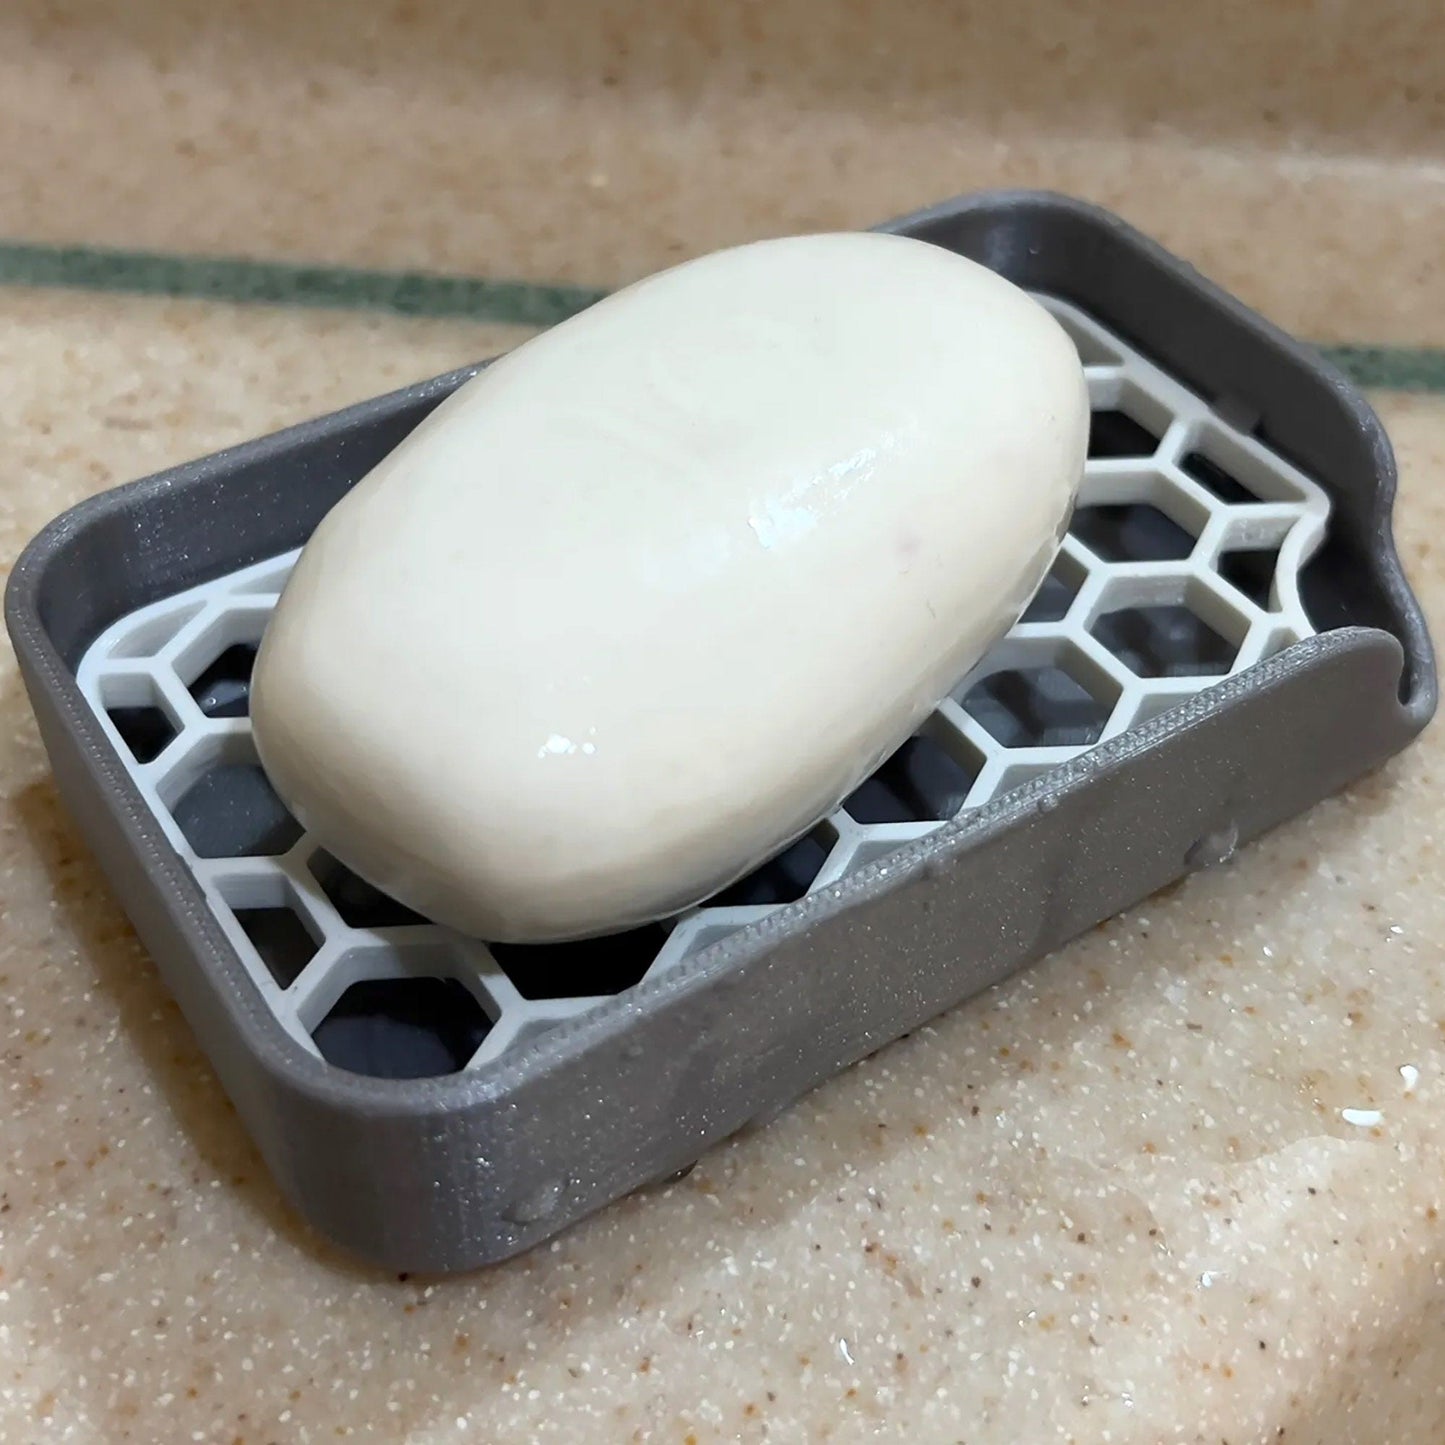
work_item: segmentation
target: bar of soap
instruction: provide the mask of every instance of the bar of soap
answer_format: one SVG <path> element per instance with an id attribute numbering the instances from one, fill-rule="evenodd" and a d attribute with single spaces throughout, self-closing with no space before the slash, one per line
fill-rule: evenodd
<path id="1" fill-rule="evenodd" d="M 765 241 L 710 255 L 642 281 L 518 348 L 457 390 L 327 515 L 302 553 L 259 649 L 251 701 L 259 755 L 278 792 L 321 844 L 365 879 L 431 918 L 487 940 L 538 943 L 626 929 L 705 899 L 808 830 L 904 740 L 1027 604 L 1057 552 L 1082 474 L 1089 414 L 1081 365 L 1067 335 L 1034 299 L 981 266 L 925 242 L 882 234 L 833 234 Z"/>

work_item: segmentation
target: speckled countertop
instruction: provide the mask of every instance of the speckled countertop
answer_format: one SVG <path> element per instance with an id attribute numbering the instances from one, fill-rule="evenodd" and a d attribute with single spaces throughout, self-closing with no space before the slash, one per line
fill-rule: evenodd
<path id="1" fill-rule="evenodd" d="M 8 651 L 0 674 L 0 1437 L 7 1441 L 840 1441 L 907 1436 L 919 1442 L 1435 1442 L 1445 1437 L 1445 922 L 1436 822 L 1445 807 L 1445 743 L 1438 728 L 1376 777 L 825 1086 L 771 1126 L 709 1153 L 686 1181 L 630 1199 L 522 1260 L 457 1281 L 381 1278 L 323 1246 L 290 1216 L 62 811 Z M 1052 184 L 1111 204 L 1289 327 L 1321 341 L 1445 346 L 1445 80 L 1436 3 L 1219 5 L 1193 15 L 1140 1 L 1036 8 L 788 1 L 737 6 L 541 3 L 523 20 L 492 7 L 364 0 L 351 7 L 147 0 L 132 6 L 18 0 L 0 18 L 0 518 L 5 561 L 58 509 L 108 485 L 510 344 L 526 332 L 502 305 L 486 320 L 230 303 L 227 288 L 153 252 L 604 286 L 725 241 L 790 229 L 865 222 L 981 184 Z M 1400 454 L 1402 552 L 1428 613 L 1445 632 L 1445 404 L 1437 356 L 1413 357 L 1418 392 L 1375 396 Z M 46 267 L 103 289 L 20 285 Z M 149 253 L 108 262 L 97 245 Z"/>

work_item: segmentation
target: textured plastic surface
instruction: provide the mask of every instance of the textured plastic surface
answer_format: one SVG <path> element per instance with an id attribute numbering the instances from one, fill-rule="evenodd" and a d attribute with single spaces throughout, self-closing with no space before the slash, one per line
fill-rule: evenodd
<path id="1" fill-rule="evenodd" d="M 602 944 L 621 994 L 577 999 L 556 983 L 567 960 L 461 941 L 414 918 L 310 851 L 255 769 L 244 712 L 248 658 L 288 559 L 329 505 L 469 372 L 443 378 L 93 500 L 52 525 L 16 565 L 6 615 L 62 790 L 287 1193 L 323 1231 L 396 1268 L 453 1269 L 507 1256 L 633 1187 L 686 1166 L 707 1143 L 779 1108 L 824 1077 L 1106 916 L 1306 806 L 1403 746 L 1434 710 L 1430 646 L 1389 541 L 1393 462 L 1377 421 L 1352 389 L 1318 360 L 1106 213 L 1061 198 L 1018 193 L 964 199 L 894 226 L 973 256 L 1058 302 L 1089 368 L 1096 429 L 1086 493 L 1058 568 L 1026 618 L 909 745 L 810 840 L 671 930 Z"/>

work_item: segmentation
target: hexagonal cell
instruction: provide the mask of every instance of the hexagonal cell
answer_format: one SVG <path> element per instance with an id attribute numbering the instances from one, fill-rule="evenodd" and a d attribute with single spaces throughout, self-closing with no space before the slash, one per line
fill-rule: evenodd
<path id="1" fill-rule="evenodd" d="M 1091 628 L 1092 634 L 1138 676 L 1147 678 L 1221 675 L 1229 671 L 1238 649 L 1185 604 L 1122 607 L 1100 615 Z"/>
<path id="2" fill-rule="evenodd" d="M 428 920 L 363 880 L 324 850 L 319 850 L 308 862 L 309 870 L 343 921 L 350 927 L 360 929 L 377 929 L 425 924 Z"/>
<path id="3" fill-rule="evenodd" d="M 107 713 L 119 734 L 137 761 L 142 764 L 153 761 L 177 735 L 177 730 L 163 711 L 153 706 L 109 708 Z"/>
<path id="4" fill-rule="evenodd" d="M 290 987 L 318 951 L 318 944 L 299 915 L 286 902 L 252 907 L 233 907 L 232 913 L 276 983 L 283 989 Z"/>
<path id="5" fill-rule="evenodd" d="M 1107 408 L 1091 412 L 1087 455 L 1092 459 L 1151 457 L 1157 449 L 1162 434 L 1157 434 L 1126 411 L 1116 408 Z"/>
<path id="6" fill-rule="evenodd" d="M 293 882 L 280 867 L 245 865 L 233 870 L 225 865 L 211 869 L 211 880 L 224 901 L 227 909 L 273 981 L 282 989 L 290 988 L 319 950 L 325 934 L 308 915 Z"/>
<path id="7" fill-rule="evenodd" d="M 248 736 L 212 740 L 193 750 L 159 783 L 158 792 L 196 855 L 206 858 L 276 855 L 288 851 L 302 836 L 302 829 L 274 791 L 258 761 Z"/>
<path id="8" fill-rule="evenodd" d="M 1094 373 L 1087 378 L 1091 412 L 1087 454 L 1091 462 L 1147 458 L 1154 455 L 1173 418 L 1171 409 L 1129 377 L 1113 373 Z"/>
<path id="9" fill-rule="evenodd" d="M 1193 444 L 1180 460 L 1180 469 L 1222 502 L 1234 506 L 1273 502 L 1295 502 L 1303 500 L 1304 492 L 1282 463 L 1268 459 L 1226 431 L 1207 425 L 1196 437 Z"/>
<path id="10" fill-rule="evenodd" d="M 259 600 L 234 600 L 196 636 L 183 644 L 173 660 L 174 668 L 204 714 L 214 718 L 236 718 L 248 715 L 250 681 L 258 646 L 271 612 L 270 603 Z"/>
<path id="11" fill-rule="evenodd" d="M 961 738 L 953 739 L 923 732 L 909 739 L 842 803 L 845 811 L 859 824 L 888 824 L 921 821 L 946 821 L 958 814 L 983 764 Z"/>
<path id="12" fill-rule="evenodd" d="M 1098 740 L 1107 724 L 1120 691 L 1117 685 L 1102 675 L 1094 677 L 1094 684 L 1103 696 L 1097 696 L 1073 672 L 1091 675 L 1070 649 L 1064 649 L 1056 658 L 998 671 L 966 685 L 967 690 L 959 700 L 963 708 L 1004 748 L 1068 747 L 1087 746 Z"/>
<path id="13" fill-rule="evenodd" d="M 425 975 L 365 979 L 349 984 L 311 1033 L 322 1058 L 336 1067 L 374 1077 L 401 1079 L 435 1077 L 463 1070 L 490 1031 L 491 1021 L 470 991 L 454 978 Z"/>
<path id="14" fill-rule="evenodd" d="M 1273 605 L 1273 586 L 1278 563 L 1278 550 L 1274 548 L 1239 548 L 1222 552 L 1216 564 L 1216 570 L 1226 582 L 1263 610 L 1269 611 Z"/>
<path id="15" fill-rule="evenodd" d="M 1069 532 L 1105 562 L 1182 560 L 1192 553 L 1196 538 L 1157 507 L 1147 502 L 1124 502 L 1080 506 L 1076 511 Z"/>
<path id="16" fill-rule="evenodd" d="M 215 718 L 243 717 L 248 715 L 250 682 L 257 651 L 257 643 L 241 642 L 232 644 L 219 654 L 190 684 L 189 691 L 203 714 Z"/>
<path id="17" fill-rule="evenodd" d="M 1061 621 L 1067 614 L 1074 599 L 1087 576 L 1087 568 L 1067 552 L 1060 552 L 1050 570 L 1021 617 L 1020 622 L 1025 624 Z"/>
<path id="18" fill-rule="evenodd" d="M 1186 454 L 1180 461 L 1181 469 L 1226 504 L 1249 504 L 1258 502 L 1260 498 L 1245 488 L 1228 470 L 1197 449 Z"/>
<path id="19" fill-rule="evenodd" d="M 746 876 L 708 900 L 706 907 L 725 907 L 778 905 L 796 901 L 804 896 L 821 870 L 836 839 L 834 832 L 826 825 L 822 825 Z"/>
<path id="20" fill-rule="evenodd" d="M 126 747 L 138 763 L 145 764 L 157 758 L 179 733 L 178 725 L 154 679 L 144 674 L 121 674 L 104 677 L 100 685 L 101 698 L 106 714 Z"/>
<path id="21" fill-rule="evenodd" d="M 667 939 L 667 930 L 661 924 L 652 924 L 616 934 L 563 943 L 526 945 L 501 943 L 488 944 L 491 954 L 523 997 L 534 1001 L 619 993 L 641 981 Z"/>

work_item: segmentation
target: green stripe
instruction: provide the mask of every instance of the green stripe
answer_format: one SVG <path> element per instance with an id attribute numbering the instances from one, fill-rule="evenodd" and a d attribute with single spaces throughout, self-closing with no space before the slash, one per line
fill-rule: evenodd
<path id="1" fill-rule="evenodd" d="M 554 325 L 604 297 L 606 289 L 566 284 L 497 280 L 409 271 L 393 271 L 103 249 L 0 242 L 0 285 L 62 288 L 226 302 L 380 311 L 396 315 L 470 320 L 538 327 Z M 1322 352 L 1359 386 L 1445 394 L 1445 349 L 1351 345 L 1324 345 Z"/>
<path id="2" fill-rule="evenodd" d="M 1371 346 L 1348 344 L 1321 347 L 1322 352 L 1359 386 L 1412 392 L 1445 393 L 1445 349 Z"/>
<path id="3" fill-rule="evenodd" d="M 600 299 L 606 293 L 596 288 L 439 275 L 408 271 L 379 271 L 333 266 L 311 266 L 228 258 L 212 258 L 90 248 L 0 243 L 0 285 L 49 287 L 215 301 L 380 311 L 407 316 L 468 319 L 538 327 L 553 325 Z"/>

